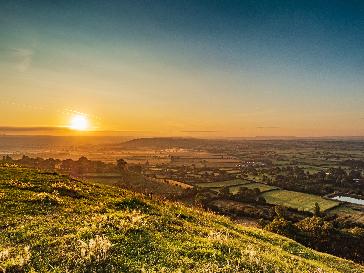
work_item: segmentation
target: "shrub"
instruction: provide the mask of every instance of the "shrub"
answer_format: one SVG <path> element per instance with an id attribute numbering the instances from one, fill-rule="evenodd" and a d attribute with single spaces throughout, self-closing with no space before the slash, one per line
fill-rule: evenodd
<path id="1" fill-rule="evenodd" d="M 127 198 L 121 201 L 115 203 L 115 205 L 118 209 L 127 210 L 138 210 L 144 213 L 148 213 L 151 212 L 152 208 L 150 205 L 137 198 L 133 197 L 135 198 Z"/>
<path id="2" fill-rule="evenodd" d="M 353 228 L 348 231 L 353 235 L 357 237 L 361 237 L 364 238 L 364 228 L 356 227 Z"/>
<path id="3" fill-rule="evenodd" d="M 309 237 L 311 237 L 319 239 L 323 239 L 323 238 L 328 236 L 329 234 L 333 229 L 333 227 L 331 223 L 323 220 L 323 219 L 319 217 L 313 216 L 314 217 L 306 218 L 295 224 L 299 231 L 306 233 Z"/>
<path id="4" fill-rule="evenodd" d="M 56 182 L 58 183 L 54 183 L 51 185 L 53 189 L 57 191 L 60 195 L 64 196 L 68 196 L 74 198 L 79 198 L 83 197 L 83 195 L 79 193 L 79 189 L 78 187 L 74 185 L 72 186 L 67 184 L 63 182 Z"/>
<path id="5" fill-rule="evenodd" d="M 279 234 L 291 237 L 294 233 L 294 227 L 292 223 L 293 222 L 288 221 L 283 218 L 277 218 L 279 217 L 275 218 L 274 218 L 272 222 L 268 224 L 265 228 L 266 230 Z"/>

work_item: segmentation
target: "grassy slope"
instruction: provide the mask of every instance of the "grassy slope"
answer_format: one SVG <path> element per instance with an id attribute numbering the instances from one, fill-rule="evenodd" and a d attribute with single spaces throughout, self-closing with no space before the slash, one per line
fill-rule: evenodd
<path id="1" fill-rule="evenodd" d="M 151 200 L 144 197 L 115 187 L 74 181 L 65 176 L 46 174 L 32 170 L 16 168 L 0 168 L 0 268 L 8 268 L 8 272 L 34 271 L 39 272 L 185 272 L 364 272 L 364 267 L 345 260 L 311 250 L 289 239 L 254 228 L 243 227 L 232 222 L 227 218 L 184 206 L 180 204 L 158 200 Z"/>

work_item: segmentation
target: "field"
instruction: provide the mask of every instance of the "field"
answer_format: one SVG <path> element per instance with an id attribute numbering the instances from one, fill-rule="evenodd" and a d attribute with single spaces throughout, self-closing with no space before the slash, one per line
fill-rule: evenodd
<path id="1" fill-rule="evenodd" d="M 270 191 L 271 190 L 275 190 L 279 188 L 272 186 L 260 183 L 248 183 L 250 184 L 245 184 L 241 186 L 235 186 L 228 188 L 230 189 L 230 193 L 235 194 L 238 192 L 240 187 L 245 187 L 249 189 L 252 189 L 257 188 L 262 192 Z"/>
<path id="2" fill-rule="evenodd" d="M 319 205 L 322 212 L 323 211 L 334 208 L 340 204 L 340 202 L 323 198 L 319 196 L 311 194 L 304 193 L 285 190 L 282 190 L 277 187 L 272 186 L 261 183 L 253 183 L 249 180 L 236 179 L 227 181 L 206 183 L 199 183 L 195 185 L 204 188 L 210 188 L 218 191 L 221 187 L 229 187 L 230 193 L 235 194 L 239 191 L 239 188 L 244 187 L 251 189 L 258 188 L 262 193 L 261 195 L 266 199 L 267 203 L 275 205 L 280 205 L 288 207 L 297 209 L 301 211 L 313 211 L 316 201 Z"/>
<path id="3" fill-rule="evenodd" d="M 78 181 L 65 176 L 20 168 L 0 167 L 0 229 L 0 271 L 13 272 L 303 272 L 364 272 L 364 267 L 353 262 L 311 250 L 287 238 L 252 227 L 244 227 L 226 218 L 195 208 L 185 206 L 181 204 L 158 199 L 151 199 L 139 194 L 124 190 L 117 187 Z"/>
<path id="4" fill-rule="evenodd" d="M 273 191 L 269 191 L 262 194 L 262 196 L 266 199 L 267 203 L 278 205 L 282 205 L 293 208 L 303 211 L 313 211 L 316 202 L 319 204 L 321 211 L 324 211 L 332 208 L 337 206 L 341 203 L 336 201 L 326 199 L 315 195 L 297 192 L 284 190 L 275 190 Z"/>
<path id="5" fill-rule="evenodd" d="M 248 180 L 239 179 L 235 179 L 233 180 L 224 181 L 218 182 L 200 183 L 197 183 L 194 185 L 203 188 L 216 188 L 227 187 L 241 185 L 247 184 L 252 182 Z"/>
<path id="6" fill-rule="evenodd" d="M 354 205 L 352 204 L 344 203 L 339 206 L 334 208 L 327 213 L 331 214 L 335 214 L 337 215 L 344 220 L 349 220 L 355 222 L 360 223 L 364 226 L 364 211 L 363 206 Z"/>

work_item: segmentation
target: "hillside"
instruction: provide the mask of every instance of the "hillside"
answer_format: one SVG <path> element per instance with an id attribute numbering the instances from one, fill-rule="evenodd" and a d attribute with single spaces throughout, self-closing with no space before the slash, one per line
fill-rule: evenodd
<path id="1" fill-rule="evenodd" d="M 66 176 L 10 166 L 0 168 L 0 271 L 13 272 L 331 272 L 364 272 L 364 267 L 349 261 L 311 250 L 289 239 L 259 229 L 245 227 L 235 224 L 227 218 L 176 203 L 155 199 L 151 199 L 116 187 L 77 181 Z"/>

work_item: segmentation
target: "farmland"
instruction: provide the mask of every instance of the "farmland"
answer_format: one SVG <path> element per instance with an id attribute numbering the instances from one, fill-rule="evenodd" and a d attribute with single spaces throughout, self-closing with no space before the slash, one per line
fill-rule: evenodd
<path id="1" fill-rule="evenodd" d="M 113 145 L 96 145 L 89 148 L 86 155 L 93 159 L 99 154 L 102 161 L 94 161 L 83 156 L 76 160 L 68 160 L 33 158 L 13 154 L 4 156 L 1 163 L 33 167 L 46 170 L 50 173 L 57 172 L 70 175 L 81 180 L 86 179 L 88 183 L 102 183 L 106 186 L 115 186 L 156 197 L 178 200 L 192 206 L 197 205 L 234 218 L 244 222 L 248 222 L 300 241 L 304 245 L 339 256 L 362 262 L 364 257 L 363 250 L 353 246 L 359 245 L 361 228 L 363 208 L 356 208 L 320 197 L 336 193 L 360 198 L 362 194 L 360 171 L 362 154 L 353 151 L 362 146 L 358 143 L 333 144 L 341 154 L 330 155 L 333 143 L 288 142 L 284 141 L 244 142 L 183 140 L 182 147 L 175 146 L 173 141 L 163 139 L 158 142 L 168 144 L 145 148 L 135 146 L 129 147 Z M 324 243 L 317 242 L 314 236 L 303 229 L 312 221 L 315 228 L 312 232 L 321 232 L 322 227 L 340 227 L 329 231 Z M 295 226 L 294 232 L 288 233 L 284 230 L 269 227 L 277 222 Z M 72 153 L 72 157 L 85 151 L 85 147 L 68 147 L 67 154 Z M 320 208 L 322 218 L 311 218 L 316 201 Z M 147 140 L 135 140 L 134 144 L 139 143 L 144 144 Z M 345 148 L 353 150 L 352 154 L 344 153 Z M 330 216 L 332 222 L 326 222 L 325 216 Z M 192 146 L 194 142 L 198 143 L 198 148 Z M 299 210 L 286 210 L 292 208 Z"/>
<path id="2" fill-rule="evenodd" d="M 219 188 L 228 187 L 231 194 L 237 194 L 240 188 L 259 189 L 262 197 L 264 197 L 268 204 L 285 206 L 291 208 L 297 209 L 301 211 L 310 211 L 312 212 L 315 206 L 315 202 L 319 204 L 321 210 L 324 211 L 331 209 L 339 205 L 340 202 L 332 200 L 327 199 L 316 195 L 292 191 L 282 190 L 277 187 L 268 185 L 261 183 L 252 183 L 248 180 L 235 179 L 237 180 L 232 180 L 219 182 L 207 183 L 201 183 L 196 185 L 202 188 L 210 188 L 214 190 L 218 190 Z"/>
<path id="3" fill-rule="evenodd" d="M 318 203 L 322 211 L 324 211 L 338 206 L 341 203 L 339 202 L 323 198 L 315 195 L 297 192 L 284 190 L 276 190 L 262 193 L 262 195 L 268 203 L 276 205 L 281 205 L 297 209 L 303 211 L 313 211 L 316 202 Z"/>
<path id="4" fill-rule="evenodd" d="M 364 142 L 301 141 L 226 141 L 220 140 L 166 139 L 141 139 L 119 144 L 61 147 L 46 146 L 42 152 L 41 147 L 30 147 L 24 151 L 30 155 L 43 156 L 52 153 L 56 156 L 63 152 L 62 158 L 75 158 L 61 160 L 52 158 L 44 159 L 38 157 L 30 158 L 17 153 L 5 154 L 2 162 L 8 164 L 18 164 L 71 175 L 79 179 L 85 179 L 93 183 L 101 183 L 155 196 L 181 201 L 189 205 L 196 205 L 245 221 L 252 222 L 261 227 L 275 223 L 276 218 L 286 214 L 286 221 L 299 225 L 308 217 L 312 216 L 312 212 L 323 217 L 314 224 L 319 231 L 326 216 L 330 216 L 332 223 L 325 223 L 326 226 L 339 226 L 340 228 L 331 230 L 325 243 L 318 242 L 300 228 L 307 226 L 305 222 L 292 233 L 273 228 L 271 231 L 291 236 L 307 246 L 336 255 L 362 262 L 364 256 L 361 249 L 353 247 L 341 251 L 342 246 L 347 247 L 358 243 L 359 237 L 353 234 L 349 236 L 347 232 L 354 228 L 363 228 L 363 207 L 356 207 L 320 197 L 321 196 L 345 195 L 363 199 L 364 188 L 363 170 Z M 322 214 L 312 211 L 317 201 Z M 117 161 L 121 158 L 126 168 L 119 169 Z M 290 211 L 285 213 L 279 213 L 280 209 Z M 338 237 L 347 241 L 337 241 Z M 97 157 L 100 161 L 93 161 Z"/>
<path id="5" fill-rule="evenodd" d="M 201 183 L 197 183 L 194 185 L 203 188 L 217 188 L 234 186 L 248 184 L 252 182 L 248 180 L 236 179 L 235 179 L 233 180 L 223 181 L 219 182 Z"/>
<path id="6" fill-rule="evenodd" d="M 287 191 L 266 193 L 262 195 L 269 203 L 307 210 L 311 210 L 316 201 L 323 205 L 322 210 L 332 207 L 335 201 L 326 200 L 319 197 L 335 192 L 339 192 L 343 194 L 354 194 L 360 197 L 362 185 L 350 182 L 354 178 L 348 175 L 353 170 L 347 165 L 341 163 L 345 160 L 355 160 L 359 162 L 364 156 L 362 142 L 358 141 L 341 142 L 337 141 L 313 141 L 309 140 L 289 141 L 278 140 L 274 141 L 265 140 L 257 141 L 232 141 L 162 138 L 138 139 L 122 143 L 116 138 L 95 140 L 91 139 L 86 139 L 81 142 L 77 139 L 69 139 L 70 146 L 66 146 L 66 141 L 59 139 L 44 138 L 39 145 L 32 145 L 36 138 L 17 138 L 3 137 L 2 147 L 3 155 L 10 151 L 13 158 L 21 158 L 17 151 L 20 142 L 24 143 L 23 152 L 31 156 L 56 156 L 60 158 L 76 158 L 82 155 L 87 155 L 92 161 L 96 159 L 112 163 L 119 158 L 123 158 L 130 165 L 141 165 L 146 179 L 137 178 L 134 183 L 127 184 L 119 178 L 117 174 L 104 172 L 100 174 L 81 174 L 80 176 L 95 181 L 102 181 L 108 184 L 121 184 L 130 189 L 130 185 L 143 192 L 152 192 L 165 194 L 178 192 L 181 190 L 159 183 L 147 188 L 146 181 L 175 181 L 204 188 L 213 188 L 230 187 L 231 193 L 236 193 L 238 188 L 243 185 L 248 188 L 259 188 L 262 193 L 274 189 L 282 189 Z M 339 168 L 348 172 L 346 179 L 341 172 L 330 182 L 326 179 L 324 183 L 318 180 L 317 174 L 324 172 L 326 176 L 330 177 L 333 168 Z M 334 183 L 338 178 L 344 182 Z M 303 195 L 295 192 L 304 192 L 308 195 Z M 97 144 L 91 145 L 85 145 L 89 142 Z M 73 145 L 79 141 L 81 145 Z M 10 146 L 13 141 L 16 146 Z M 143 186 L 148 189 L 142 191 Z M 309 194 L 314 195 L 308 199 Z"/>
<path id="7" fill-rule="evenodd" d="M 239 191 L 239 188 L 244 187 L 250 189 L 254 189 L 256 188 L 260 190 L 260 192 L 264 192 L 279 189 L 276 187 L 260 183 L 249 183 L 241 186 L 234 186 L 229 188 L 230 192 L 230 193 L 235 194 Z"/>

